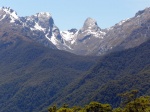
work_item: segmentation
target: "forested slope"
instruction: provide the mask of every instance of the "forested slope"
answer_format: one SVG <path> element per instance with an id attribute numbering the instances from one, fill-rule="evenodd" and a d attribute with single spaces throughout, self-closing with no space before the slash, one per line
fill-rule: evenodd
<path id="1" fill-rule="evenodd" d="M 1 41 L 0 44 L 0 61 L 1 59 L 0 68 L 0 112 L 8 112 L 12 111 L 19 112 L 31 112 L 38 107 L 39 107 L 45 103 L 45 101 L 52 98 L 58 91 L 62 91 L 63 88 L 70 83 L 77 77 L 80 77 L 81 74 L 86 71 L 93 65 L 94 65 L 97 59 L 97 57 L 86 57 L 74 55 L 73 54 L 62 51 L 50 49 L 42 46 L 31 41 L 26 41 L 19 37 L 14 40 L 10 40 Z"/>
<path id="2" fill-rule="evenodd" d="M 84 75 L 82 78 L 80 78 L 71 84 L 66 87 L 63 92 L 59 93 L 56 99 L 57 105 L 61 105 L 63 101 L 71 105 L 82 105 L 94 100 L 94 101 L 98 101 L 104 103 L 111 103 L 114 107 L 118 106 L 120 100 L 119 99 L 117 95 L 118 94 L 133 89 L 137 89 L 140 91 L 140 95 L 146 94 L 150 95 L 150 58 L 149 60 L 150 52 L 150 41 L 147 41 L 147 42 L 143 44 L 138 47 L 131 49 L 119 52 L 112 53 L 108 55 L 102 57 L 96 65 L 86 73 Z"/>

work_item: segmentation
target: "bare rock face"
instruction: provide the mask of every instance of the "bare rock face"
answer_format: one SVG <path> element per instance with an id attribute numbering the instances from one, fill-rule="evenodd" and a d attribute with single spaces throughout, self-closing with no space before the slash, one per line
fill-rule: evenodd
<path id="1" fill-rule="evenodd" d="M 12 9 L 6 7 L 2 7 L 0 10 L 0 21 L 5 22 L 15 23 L 16 22 L 19 20 L 19 17 L 18 17 L 16 12 Z"/>
<path id="2" fill-rule="evenodd" d="M 9 8 L 5 7 L 4 7 L 0 9 L 0 24 L 1 28 L 0 33 L 0 40 L 11 40 L 12 37 L 15 38 L 21 37 L 22 39 L 30 41 L 33 41 L 53 49 L 58 49 L 63 50 L 79 55 L 102 55 L 110 52 L 127 49 L 132 48 L 138 46 L 149 39 L 150 37 L 150 8 L 147 8 L 143 10 L 136 13 L 134 17 L 124 20 L 107 29 L 101 29 L 93 18 L 87 18 L 84 23 L 82 28 L 78 30 L 74 28 L 74 29 L 69 30 L 65 31 L 60 31 L 58 27 L 56 26 L 52 17 L 50 13 L 46 12 L 41 12 L 31 16 L 25 17 L 18 17 L 17 13 L 13 10 Z"/>
<path id="3" fill-rule="evenodd" d="M 100 29 L 96 21 L 97 20 L 95 20 L 91 18 L 87 18 L 85 21 L 85 22 L 82 29 L 80 29 L 84 31 L 90 29 L 94 31 L 96 31 L 100 30 Z"/>
<path id="4" fill-rule="evenodd" d="M 150 32 L 150 8 L 147 8 L 143 10 L 136 13 L 134 17 L 124 20 L 123 20 L 111 27 L 107 29 L 102 29 L 100 28 L 95 20 L 91 18 L 87 18 L 84 23 L 83 27 L 72 37 L 70 38 L 73 38 L 72 44 L 68 44 L 72 49 L 70 52 L 81 55 L 102 55 L 110 52 L 127 49 L 132 48 L 138 46 L 149 39 L 150 38 L 149 34 Z"/>
<path id="5" fill-rule="evenodd" d="M 106 45 L 104 46 L 108 48 L 106 49 L 121 50 L 131 48 L 138 46 L 149 39 L 149 35 L 150 29 L 149 31 L 150 21 L 150 8 L 146 8 L 145 10 L 140 11 L 132 18 L 127 19 L 122 21 L 110 28 L 106 35 L 102 44 L 104 44 Z M 106 42 L 108 44 L 105 44 Z"/>
<path id="6" fill-rule="evenodd" d="M 56 49 L 56 47 L 50 40 L 52 36 L 57 39 L 61 39 L 60 33 L 58 28 L 59 27 L 55 26 L 52 16 L 48 13 L 38 13 L 34 15 L 27 17 L 18 17 L 17 13 L 13 10 L 9 8 L 5 7 L 4 7 L 0 9 L 0 25 L 4 27 L 0 29 L 2 30 L 5 26 L 6 28 L 5 33 L 9 34 L 11 35 L 7 35 L 11 38 L 10 36 L 13 36 L 13 34 L 17 33 L 20 35 L 17 37 L 25 37 L 25 38 L 33 41 L 44 45 L 45 46 L 55 49 Z M 14 31 L 15 29 L 15 33 Z"/>
<path id="7" fill-rule="evenodd" d="M 78 36 L 79 41 L 83 41 L 85 39 L 83 38 L 87 36 L 90 37 L 89 35 L 94 36 L 92 37 L 103 38 L 103 33 L 106 34 L 103 32 L 102 32 L 97 23 L 94 19 L 90 18 L 87 18 L 83 26 L 79 31 L 79 35 Z"/>
<path id="8" fill-rule="evenodd" d="M 102 40 L 105 34 L 105 32 L 101 30 L 96 21 L 97 20 L 95 20 L 91 18 L 87 18 L 84 23 L 83 27 L 74 35 L 74 42 L 71 44 L 72 52 L 77 54 L 80 55 L 89 55 L 93 53 L 98 46 L 100 41 Z"/>

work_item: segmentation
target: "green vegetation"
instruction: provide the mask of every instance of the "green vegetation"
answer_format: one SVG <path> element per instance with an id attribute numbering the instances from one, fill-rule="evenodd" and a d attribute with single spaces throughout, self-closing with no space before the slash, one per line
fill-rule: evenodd
<path id="1" fill-rule="evenodd" d="M 150 53 L 150 41 L 147 41 L 147 42 L 138 47 L 119 52 L 112 53 L 105 56 L 101 57 L 98 63 L 96 64 L 80 78 L 72 83 L 65 87 L 65 89 L 55 96 L 55 103 L 59 105 L 59 106 L 64 102 L 65 102 L 71 106 L 76 105 L 80 105 L 82 106 L 91 101 L 95 101 L 105 103 L 109 103 L 114 107 L 118 107 L 120 103 L 120 98 L 117 93 L 122 93 L 135 89 L 139 90 L 139 94 L 140 96 L 145 95 L 150 95 L 150 57 L 149 59 Z M 64 97 L 59 97 L 59 96 L 63 96 Z"/>
<path id="2" fill-rule="evenodd" d="M 50 107 L 48 108 L 48 112 L 150 112 L 150 96 L 142 96 L 138 98 L 136 98 L 137 91 L 136 90 L 132 90 L 134 91 L 127 92 L 120 95 L 120 96 L 124 98 L 123 99 L 125 98 L 125 100 L 123 100 L 123 105 L 121 104 L 123 106 L 116 108 L 113 109 L 110 104 L 102 104 L 98 102 L 90 102 L 89 104 L 82 107 L 75 106 L 70 108 L 68 106 L 64 105 L 62 107 L 58 108 L 55 106 Z"/>
<path id="3" fill-rule="evenodd" d="M 56 106 L 53 106 L 48 108 L 48 112 L 111 112 L 112 111 L 112 107 L 108 104 L 102 104 L 98 102 L 90 102 L 90 104 L 86 105 L 83 107 L 73 106 L 75 107 L 69 108 L 67 105 L 67 107 L 63 105 L 62 107 L 57 109 Z"/>
<path id="4" fill-rule="evenodd" d="M 140 90 L 138 96 L 150 96 L 150 40 L 140 46 L 136 48 L 131 49 L 119 52 L 112 53 L 102 57 L 88 57 L 73 55 L 73 54 L 62 51 L 46 48 L 35 43 L 32 43 L 20 40 L 14 40 L 14 42 L 6 43 L 8 42 L 0 42 L 0 61 L 1 59 L 0 68 L 0 112 L 37 112 L 41 111 L 50 105 L 56 104 L 59 107 L 65 102 L 67 104 L 71 107 L 78 105 L 82 107 L 74 107 L 75 110 L 80 110 L 84 108 L 84 105 L 89 104 L 85 107 L 90 110 L 93 103 L 89 103 L 92 101 L 96 101 L 97 106 L 104 109 L 108 107 L 116 108 L 117 112 L 118 110 L 124 111 L 126 107 L 129 109 L 133 107 L 136 101 L 139 108 L 143 104 L 139 104 L 139 102 L 142 102 L 141 98 L 143 98 L 146 105 L 147 97 L 139 97 L 140 99 L 132 99 L 128 101 L 122 105 L 118 108 L 120 104 L 121 99 L 117 94 L 136 89 Z M 62 111 L 67 108 L 69 111 L 73 110 L 66 105 L 63 108 L 56 108 L 57 110 Z M 146 108 L 144 111 L 149 109 L 144 105 Z"/>
<path id="5" fill-rule="evenodd" d="M 46 107 L 52 102 L 53 102 L 53 98 L 58 92 L 63 90 L 63 88 L 71 83 L 76 77 L 80 77 L 82 73 L 88 70 L 95 64 L 98 57 L 91 57 L 77 56 L 73 54 L 62 51 L 47 48 L 35 43 L 32 43 L 28 42 L 18 39 L 11 43 L 7 42 L 0 41 L 0 97 L 0 112 L 7 112 L 11 111 L 16 112 L 31 112 L 41 110 L 41 108 Z M 49 98 L 49 101 L 46 105 L 45 103 Z"/>

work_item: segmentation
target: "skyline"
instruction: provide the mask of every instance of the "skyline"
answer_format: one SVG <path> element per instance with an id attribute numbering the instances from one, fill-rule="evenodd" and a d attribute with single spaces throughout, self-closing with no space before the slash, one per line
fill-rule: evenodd
<path id="1" fill-rule="evenodd" d="M 90 17 L 96 20 L 100 28 L 105 29 L 103 28 L 108 28 L 114 25 L 122 20 L 133 17 L 135 13 L 146 8 L 146 7 L 150 7 L 150 1 L 148 0 L 122 0 L 119 1 L 115 0 L 89 0 L 88 2 L 84 0 L 80 1 L 79 0 L 73 1 L 66 0 L 64 1 L 57 1 L 59 0 L 51 1 L 45 0 L 44 2 L 40 0 L 37 2 L 34 0 L 33 1 L 25 0 L 19 1 L 21 0 L 15 0 L 15 2 L 11 0 L 0 0 L 0 7 L 9 7 L 17 12 L 18 16 L 22 17 L 23 16 L 30 16 L 35 14 L 39 12 L 50 12 L 54 20 L 56 26 L 62 30 L 68 30 L 72 28 L 76 28 L 78 29 L 82 28 L 83 25 L 86 18 Z"/>

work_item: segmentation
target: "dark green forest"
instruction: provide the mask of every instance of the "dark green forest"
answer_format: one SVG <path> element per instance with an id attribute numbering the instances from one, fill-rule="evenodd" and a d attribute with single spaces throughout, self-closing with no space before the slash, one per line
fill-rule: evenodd
<path id="1" fill-rule="evenodd" d="M 109 104 L 104 104 L 97 102 L 95 102 L 93 101 L 88 104 L 83 106 L 84 107 L 78 106 L 74 106 L 70 108 L 67 104 L 65 104 L 59 108 L 55 105 L 51 106 L 48 108 L 48 112 L 150 112 L 150 96 L 145 96 L 137 97 L 138 91 L 139 90 L 134 90 L 127 92 L 117 95 L 121 97 L 121 101 L 120 106 L 116 108 L 111 108 L 113 107 Z"/>
<path id="2" fill-rule="evenodd" d="M 14 42 L 0 42 L 0 61 L 1 59 L 0 68 L 0 112 L 34 112 L 47 111 L 47 107 L 50 105 L 57 105 L 55 111 L 63 111 L 63 109 L 67 109 L 67 111 L 72 111 L 73 107 L 77 105 L 76 109 L 79 111 L 94 111 L 90 109 L 96 108 L 95 105 L 98 105 L 98 109 L 102 108 L 102 109 L 110 111 L 119 112 L 137 112 L 135 111 L 128 111 L 131 107 L 137 103 L 136 105 L 144 105 L 139 103 L 144 101 L 145 102 L 149 101 L 150 91 L 150 58 L 149 60 L 150 52 L 150 41 L 148 41 L 139 46 L 135 48 L 130 49 L 118 52 L 111 53 L 104 56 L 99 57 L 89 56 L 79 56 L 69 53 L 62 51 L 47 48 L 35 43 L 29 42 L 19 39 Z M 118 94 L 127 92 L 135 89 L 139 90 L 137 97 L 133 100 L 128 101 L 123 107 L 120 104 L 122 100 Z M 150 104 L 146 104 L 145 110 L 140 112 L 149 112 L 147 105 Z M 65 108 L 61 105 L 68 104 Z"/>
<path id="3" fill-rule="evenodd" d="M 55 97 L 56 98 L 54 103 L 61 105 L 63 101 L 64 102 L 68 104 L 70 104 L 70 106 L 76 105 L 80 105 L 82 106 L 89 102 L 94 101 L 111 104 L 114 108 L 119 106 L 120 99 L 117 94 L 121 93 L 135 89 L 139 89 L 139 96 L 146 95 L 150 95 L 150 58 L 149 60 L 150 52 L 150 41 L 147 41 L 147 42 L 138 47 L 119 52 L 112 53 L 105 56 L 101 57 L 97 64 L 92 67 L 88 72 L 84 73 L 83 76 L 73 82 L 67 86 L 66 86 L 64 90 L 57 94 Z M 59 96 L 63 96 L 64 97 L 59 97 Z"/>
<path id="4" fill-rule="evenodd" d="M 27 42 L 19 38 L 13 42 L 1 42 L 0 45 L 0 61 L 1 59 L 0 66 L 0 111 L 3 112 L 29 112 L 33 111 L 38 107 L 43 107 L 43 105 L 46 101 L 47 99 L 51 99 L 58 91 L 62 91 L 63 88 L 70 83 L 77 77 L 80 77 L 80 73 L 81 74 L 86 71 L 90 68 L 95 64 L 98 57 L 89 57 L 77 56 L 73 54 L 62 51 L 50 49 L 42 46 L 38 44 L 34 43 Z"/>

